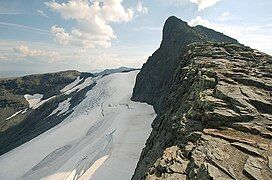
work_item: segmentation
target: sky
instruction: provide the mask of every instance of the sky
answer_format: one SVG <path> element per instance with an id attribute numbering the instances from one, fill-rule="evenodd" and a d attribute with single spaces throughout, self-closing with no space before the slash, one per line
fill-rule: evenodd
<path id="1" fill-rule="evenodd" d="M 122 66 L 133 67 L 141 67 L 159 46 L 162 36 L 162 28 L 165 21 L 169 16 L 173 15 L 187 22 L 191 27 L 200 24 L 224 33 L 236 39 L 241 43 L 272 55 L 272 0 L 153 0 L 29 0 L 0 0 L 0 77 L 18 76 L 35 73 L 53 72 L 73 69 L 91 72 L 98 71 L 107 68 L 114 68 Z"/>

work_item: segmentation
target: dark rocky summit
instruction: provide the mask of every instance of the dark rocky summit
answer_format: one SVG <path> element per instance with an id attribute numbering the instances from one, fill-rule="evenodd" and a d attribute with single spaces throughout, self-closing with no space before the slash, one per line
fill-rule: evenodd
<path id="1" fill-rule="evenodd" d="M 137 77 L 136 84 L 134 88 L 132 100 L 137 101 L 143 102 L 147 102 L 155 107 L 155 110 L 159 113 L 163 111 L 164 95 L 169 89 L 171 81 L 178 66 L 185 47 L 189 44 L 195 42 L 205 42 L 209 41 L 222 42 L 229 42 L 239 44 L 238 41 L 213 30 L 206 28 L 202 26 L 191 27 L 185 22 L 171 15 L 167 20 L 164 26 L 163 31 L 163 38 L 161 44 L 159 48 L 148 60 L 144 65 L 141 70 Z"/>
<path id="2" fill-rule="evenodd" d="M 153 104 L 158 114 L 152 125 L 153 130 L 144 148 L 132 179 L 239 179 L 272 179 L 272 57 L 263 53 L 240 44 L 235 40 L 214 31 L 201 26 L 191 28 L 184 22 L 174 17 L 170 17 L 165 24 L 163 41 L 160 48 L 152 55 L 139 73 L 134 90 L 132 99 Z"/>

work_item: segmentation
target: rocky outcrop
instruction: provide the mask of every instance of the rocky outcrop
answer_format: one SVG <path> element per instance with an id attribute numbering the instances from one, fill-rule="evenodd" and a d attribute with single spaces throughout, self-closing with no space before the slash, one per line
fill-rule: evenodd
<path id="1" fill-rule="evenodd" d="M 180 62 L 180 57 L 183 55 L 185 47 L 189 44 L 195 42 L 205 42 L 209 41 L 220 42 L 229 42 L 239 44 L 238 41 L 223 34 L 207 28 L 202 26 L 191 27 L 185 22 L 176 17 L 172 16 L 166 20 L 163 30 L 163 38 L 161 44 L 159 48 L 148 60 L 144 65 L 141 70 L 137 77 L 136 82 L 133 93 L 132 100 L 136 101 L 145 102 L 153 105 L 157 113 L 162 113 L 165 100 L 163 95 L 168 92 L 176 69 Z"/>
<path id="2" fill-rule="evenodd" d="M 253 179 L 272 179 L 271 163 L 272 149 L 272 77 L 272 57 L 237 43 L 197 42 L 189 45 L 184 48 L 172 72 L 172 77 L 167 84 L 168 88 L 157 99 L 161 104 L 157 111 L 160 111 L 152 125 L 153 130 L 144 148 L 132 179 Z M 166 86 L 161 84 L 153 90 L 147 87 L 153 72 L 148 66 L 143 66 L 144 73 L 139 75 L 134 94 L 134 99 L 152 103 L 156 102 L 156 97 L 149 94 L 156 94 Z M 138 95 L 137 87 L 145 87 L 142 92 Z M 164 57 L 157 57 L 156 61 L 166 61 Z M 150 75 L 146 77 L 141 76 L 149 70 Z M 146 96 L 151 96 L 146 99 L 143 95 L 148 88 Z"/>

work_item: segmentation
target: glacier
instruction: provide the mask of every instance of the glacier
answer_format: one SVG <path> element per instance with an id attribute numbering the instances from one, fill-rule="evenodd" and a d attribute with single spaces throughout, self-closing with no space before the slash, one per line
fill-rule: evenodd
<path id="1" fill-rule="evenodd" d="M 10 180 L 17 179 L 25 179 L 29 180 L 34 179 L 91 179 L 100 180 L 111 179 L 115 180 L 130 179 L 135 169 L 140 156 L 141 151 L 151 131 L 151 124 L 156 115 L 152 106 L 144 103 L 134 102 L 130 100 L 138 71 L 132 71 L 125 73 L 117 73 L 97 78 L 96 84 L 86 95 L 85 99 L 73 109 L 73 112 L 61 123 L 42 134 L 20 146 L 8 152 L 0 157 L 0 179 Z M 78 83 L 74 83 L 74 87 Z"/>

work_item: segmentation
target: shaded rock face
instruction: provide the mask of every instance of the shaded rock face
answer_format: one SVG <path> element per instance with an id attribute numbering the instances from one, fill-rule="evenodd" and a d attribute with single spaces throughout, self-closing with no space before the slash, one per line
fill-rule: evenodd
<path id="1" fill-rule="evenodd" d="M 161 101 L 161 106 L 157 109 L 159 113 L 152 125 L 153 130 L 144 148 L 132 179 L 232 179 L 272 179 L 271 163 L 272 149 L 272 75 L 272 57 L 253 49 L 235 43 L 197 42 L 186 46 L 182 51 L 182 55 L 172 73 L 172 78 L 167 85 L 167 90 L 159 96 L 145 99 L 144 91 L 137 96 L 137 87 L 145 86 L 150 80 L 150 76 L 138 78 L 138 83 L 144 82 L 146 84 L 136 84 L 134 95 L 136 99 L 152 103 Z M 165 84 L 161 87 L 147 91 L 147 96 L 163 88 Z M 142 68 L 145 72 L 153 70 Z M 164 61 L 164 57 L 160 60 L 158 56 L 159 61 Z"/>
<path id="2" fill-rule="evenodd" d="M 163 108 L 165 100 L 164 95 L 169 89 L 171 81 L 178 65 L 179 65 L 180 59 L 184 52 L 185 47 L 189 44 L 195 42 L 204 42 L 208 41 L 221 42 L 229 42 L 239 44 L 236 40 L 222 34 L 213 30 L 206 28 L 202 26 L 191 27 L 185 22 L 173 16 L 168 18 L 164 26 L 163 31 L 163 37 L 162 42 L 159 49 L 148 59 L 147 63 L 143 65 L 142 69 L 138 75 L 136 80 L 136 84 L 134 88 L 132 99 L 135 101 L 146 102 L 153 105 L 157 113 L 161 113 L 164 109 Z"/>
<path id="3" fill-rule="evenodd" d="M 83 83 L 86 78 L 95 77 L 90 73 L 83 73 L 76 71 L 63 71 L 63 72 L 44 74 L 26 76 L 24 77 L 0 79 L 0 155 L 32 139 L 63 121 L 72 111 L 72 109 L 84 99 L 86 94 L 95 84 L 89 86 L 83 89 L 79 92 L 75 92 L 68 94 L 59 91 L 79 77 L 82 80 L 78 83 Z M 42 100 L 50 99 L 36 109 L 30 108 L 28 103 L 24 96 L 26 94 L 42 94 L 43 96 Z M 65 114 L 59 115 L 56 114 L 49 116 L 55 109 L 57 109 L 59 104 L 68 99 L 70 99 L 70 105 L 69 109 Z M 16 114 L 13 118 L 13 114 Z"/>

